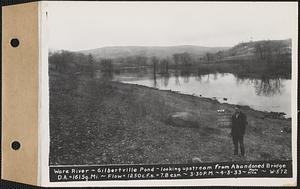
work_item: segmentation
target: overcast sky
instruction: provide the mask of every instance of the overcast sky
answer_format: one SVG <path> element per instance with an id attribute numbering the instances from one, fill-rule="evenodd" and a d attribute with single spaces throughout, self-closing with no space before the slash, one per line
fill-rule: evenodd
<path id="1" fill-rule="evenodd" d="M 205 46 L 232 46 L 243 41 L 269 39 L 286 39 L 291 37 L 296 34 L 297 18 L 297 4 L 295 3 L 228 3 L 172 2 L 139 2 L 126 2 L 122 3 L 118 2 L 48 2 L 49 49 L 79 50 L 96 48 L 106 46 L 125 46 L 129 45 L 144 46 L 198 45 Z"/>

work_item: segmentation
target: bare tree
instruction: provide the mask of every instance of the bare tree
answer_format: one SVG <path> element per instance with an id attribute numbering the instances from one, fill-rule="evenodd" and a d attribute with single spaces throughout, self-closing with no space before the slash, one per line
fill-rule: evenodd
<path id="1" fill-rule="evenodd" d="M 192 63 L 192 59 L 190 55 L 191 54 L 184 52 L 186 53 L 181 53 L 173 54 L 173 57 L 176 67 L 180 64 L 182 64 L 183 67 L 189 67 Z"/>
<path id="2" fill-rule="evenodd" d="M 206 53 L 205 56 L 207 63 L 211 63 L 209 62 L 213 61 L 213 54 L 211 53 Z"/>
<path id="3" fill-rule="evenodd" d="M 180 64 L 180 54 L 173 54 L 173 58 L 175 63 L 175 69 L 177 69 L 179 64 Z"/>
<path id="4" fill-rule="evenodd" d="M 217 59 L 219 62 L 223 57 L 224 56 L 223 53 L 224 55 L 223 51 L 219 51 L 216 53 Z"/>
<path id="5" fill-rule="evenodd" d="M 169 61 L 166 59 L 164 59 L 160 61 L 161 67 L 161 71 L 164 73 L 168 73 L 169 65 Z"/>
<path id="6" fill-rule="evenodd" d="M 156 75 L 157 66 L 159 62 L 159 59 L 157 57 L 153 56 L 152 58 L 151 56 L 151 61 L 153 65 L 153 75 L 154 87 L 156 87 L 157 86 Z"/>

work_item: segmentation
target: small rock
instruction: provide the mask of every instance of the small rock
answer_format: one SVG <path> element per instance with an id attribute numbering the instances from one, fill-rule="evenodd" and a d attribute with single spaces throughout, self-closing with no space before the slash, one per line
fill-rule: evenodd
<path id="1" fill-rule="evenodd" d="M 167 123 L 173 126 L 184 127 L 192 127 L 196 128 L 199 127 L 199 124 L 196 118 L 198 117 L 192 113 L 186 112 L 177 112 L 168 116 Z"/>

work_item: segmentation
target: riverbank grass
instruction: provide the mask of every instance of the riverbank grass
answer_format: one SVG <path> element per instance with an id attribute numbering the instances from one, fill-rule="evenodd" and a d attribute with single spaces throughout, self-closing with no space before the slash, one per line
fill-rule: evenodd
<path id="1" fill-rule="evenodd" d="M 217 110 L 224 109 L 233 113 L 233 105 L 221 104 L 216 100 L 154 89 L 137 85 L 91 79 L 81 79 L 68 77 L 50 76 L 50 165 L 61 164 L 151 164 L 160 163 L 164 164 L 189 163 L 194 158 L 199 158 L 204 162 L 214 162 L 291 159 L 291 119 L 285 119 L 271 118 L 269 113 L 256 111 L 247 107 L 242 107 L 242 111 L 247 115 L 249 124 L 246 130 L 245 142 L 246 157 L 233 156 L 233 146 L 229 128 L 219 127 L 217 121 Z M 176 112 L 191 112 L 199 125 L 198 127 L 179 127 L 168 123 L 168 116 Z"/>

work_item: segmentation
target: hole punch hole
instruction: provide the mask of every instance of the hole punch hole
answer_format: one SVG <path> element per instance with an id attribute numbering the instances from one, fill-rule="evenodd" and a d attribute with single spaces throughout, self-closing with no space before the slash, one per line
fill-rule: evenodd
<path id="1" fill-rule="evenodd" d="M 18 47 L 20 43 L 18 39 L 16 38 L 12 38 L 14 39 L 11 39 L 10 43 L 12 47 L 16 48 L 17 47 Z"/>
<path id="2" fill-rule="evenodd" d="M 13 143 L 12 141 L 11 147 L 13 150 L 17 150 L 20 149 L 21 145 L 20 142 L 16 141 L 14 141 Z"/>

